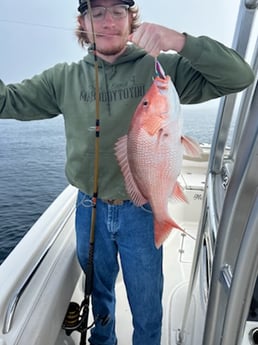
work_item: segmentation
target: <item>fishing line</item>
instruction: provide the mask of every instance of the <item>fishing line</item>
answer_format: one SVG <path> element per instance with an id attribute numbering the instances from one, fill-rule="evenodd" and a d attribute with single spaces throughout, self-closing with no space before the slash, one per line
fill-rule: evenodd
<path id="1" fill-rule="evenodd" d="M 57 30 L 62 31 L 66 31 L 82 33 L 90 34 L 100 36 L 108 36 L 112 37 L 116 36 L 115 34 L 105 33 L 95 32 L 91 31 L 81 30 L 74 28 L 65 27 L 52 25 L 29 22 L 17 20 L 0 19 L 0 23 L 16 24 L 20 25 L 36 27 L 41 28 Z"/>

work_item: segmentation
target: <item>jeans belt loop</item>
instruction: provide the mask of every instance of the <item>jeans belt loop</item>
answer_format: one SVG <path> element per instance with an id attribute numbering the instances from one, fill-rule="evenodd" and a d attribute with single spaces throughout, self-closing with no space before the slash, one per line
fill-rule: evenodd
<path id="1" fill-rule="evenodd" d="M 124 201 L 125 200 L 117 199 L 101 199 L 101 201 L 110 205 L 119 206 L 123 205 Z"/>

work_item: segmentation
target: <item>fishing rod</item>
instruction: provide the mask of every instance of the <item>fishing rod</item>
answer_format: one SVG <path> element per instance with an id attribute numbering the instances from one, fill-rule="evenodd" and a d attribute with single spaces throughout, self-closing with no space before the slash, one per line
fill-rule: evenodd
<path id="1" fill-rule="evenodd" d="M 92 12 L 90 1 L 91 0 L 87 0 L 87 4 L 90 17 L 93 40 L 94 67 L 95 71 L 96 95 L 96 117 L 95 144 L 95 149 L 94 172 L 94 177 L 93 194 L 92 201 L 93 205 L 92 207 L 91 226 L 89 248 L 88 260 L 86 268 L 85 294 L 83 304 L 84 302 L 83 314 L 85 314 L 85 327 L 81 335 L 80 345 L 86 345 L 86 339 L 88 327 L 88 321 L 89 309 L 90 297 L 92 293 L 93 285 L 93 265 L 95 234 L 96 212 L 96 208 L 98 193 L 98 183 L 99 161 L 99 148 L 100 126 L 99 95 L 99 85 L 98 64 L 98 60 L 96 50 L 96 38 L 94 28 Z"/>
<path id="2" fill-rule="evenodd" d="M 94 30 L 93 18 L 92 16 L 90 0 L 87 0 L 88 11 L 90 16 L 93 41 L 94 67 L 95 71 L 96 95 L 96 103 L 95 146 L 94 175 L 92 205 L 92 210 L 90 234 L 88 258 L 86 269 L 86 276 L 84 298 L 80 307 L 77 303 L 71 302 L 66 315 L 63 326 L 69 336 L 74 331 L 79 331 L 81 334 L 80 345 L 86 345 L 87 330 L 91 328 L 97 321 L 101 321 L 102 326 L 106 325 L 109 320 L 109 316 L 100 317 L 98 314 L 92 324 L 89 327 L 88 325 L 90 298 L 92 293 L 93 285 L 94 255 L 95 232 L 96 216 L 96 208 L 98 193 L 98 184 L 99 162 L 99 147 L 100 127 L 99 86 L 98 63 L 96 48 L 96 34 Z"/>

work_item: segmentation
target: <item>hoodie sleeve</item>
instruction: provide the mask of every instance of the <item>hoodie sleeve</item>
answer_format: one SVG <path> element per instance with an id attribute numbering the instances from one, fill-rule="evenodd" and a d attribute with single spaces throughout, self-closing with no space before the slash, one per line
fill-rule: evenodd
<path id="1" fill-rule="evenodd" d="M 34 76 L 33 78 L 24 80 L 21 83 L 5 85 L 0 79 L 0 118 L 8 118 L 20 120 L 35 120 L 49 118 L 53 117 L 61 113 L 56 100 L 54 87 L 51 78 L 52 72 L 48 70 L 39 75 Z"/>
<path id="2" fill-rule="evenodd" d="M 184 47 L 181 52 L 177 55 L 176 66 L 171 73 L 181 101 L 181 103 L 188 104 L 200 103 L 210 99 L 220 97 L 232 93 L 238 92 L 249 86 L 254 80 L 254 73 L 250 67 L 237 52 L 210 38 L 205 36 L 195 37 L 186 34 L 186 42 Z"/>

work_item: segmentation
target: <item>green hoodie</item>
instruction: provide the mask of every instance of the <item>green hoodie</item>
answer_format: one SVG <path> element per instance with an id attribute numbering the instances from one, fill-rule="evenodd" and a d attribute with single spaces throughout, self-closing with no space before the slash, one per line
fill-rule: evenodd
<path id="1" fill-rule="evenodd" d="M 82 61 L 70 64 L 65 63 L 59 64 L 30 79 L 17 84 L 4 85 L 0 80 L 0 118 L 12 118 L 20 120 L 32 120 L 48 118 L 63 114 L 65 124 L 67 161 L 66 166 L 66 173 L 69 183 L 86 193 L 92 195 L 93 191 L 93 182 L 95 139 L 95 82 L 94 55 L 90 52 Z M 124 53 L 112 64 L 99 59 L 100 109 L 100 127 L 99 190 L 98 194 L 100 198 L 111 199 L 129 199 L 125 189 L 123 177 L 114 155 L 114 145 L 118 138 L 127 133 L 131 119 L 138 104 L 152 83 L 154 75 L 154 58 L 130 44 Z M 197 38 L 187 35 L 186 43 L 180 54 L 161 54 L 158 59 L 164 69 L 166 74 L 170 75 L 179 95 L 181 103 L 188 104 L 200 103 L 227 94 L 240 91 L 252 83 L 254 77 L 251 69 L 236 52 L 205 36 Z"/>

